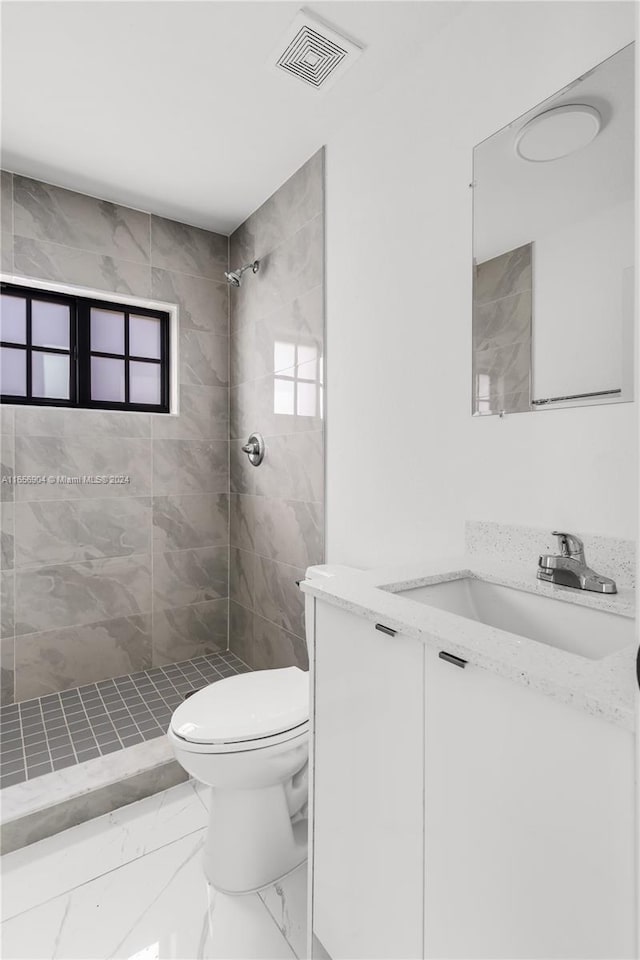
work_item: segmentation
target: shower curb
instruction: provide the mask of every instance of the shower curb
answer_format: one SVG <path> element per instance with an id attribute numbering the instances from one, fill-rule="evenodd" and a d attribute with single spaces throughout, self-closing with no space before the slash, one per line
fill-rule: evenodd
<path id="1" fill-rule="evenodd" d="M 167 737 L 158 738 L 5 788 L 0 795 L 0 854 L 8 853 L 173 786 L 189 778 L 174 758 Z"/>

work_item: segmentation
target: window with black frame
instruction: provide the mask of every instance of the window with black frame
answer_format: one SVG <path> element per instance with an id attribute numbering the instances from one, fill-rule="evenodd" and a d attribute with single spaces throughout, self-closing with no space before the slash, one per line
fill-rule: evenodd
<path id="1" fill-rule="evenodd" d="M 9 403 L 160 412 L 169 413 L 169 313 L 128 304 L 74 296 L 2 283 L 0 310 L 0 399 Z"/>

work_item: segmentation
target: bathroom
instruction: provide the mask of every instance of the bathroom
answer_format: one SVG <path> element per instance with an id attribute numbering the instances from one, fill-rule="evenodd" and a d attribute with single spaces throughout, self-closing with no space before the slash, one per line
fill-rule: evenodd
<path id="1" fill-rule="evenodd" d="M 637 162 L 634 58 L 637 2 L 404 0 L 125 2 L 2 0 L 1 637 L 0 785 L 2 956 L 8 958 L 506 958 L 640 958 L 637 646 L 634 593 L 638 515 Z"/>

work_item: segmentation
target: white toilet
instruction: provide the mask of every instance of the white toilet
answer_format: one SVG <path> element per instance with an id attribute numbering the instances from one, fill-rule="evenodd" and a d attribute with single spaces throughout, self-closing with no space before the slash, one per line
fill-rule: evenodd
<path id="1" fill-rule="evenodd" d="M 189 697 L 173 713 L 168 736 L 178 762 L 192 777 L 211 787 L 210 821 L 204 855 L 205 875 L 215 889 L 232 894 L 249 893 L 276 882 L 301 864 L 307 858 L 307 821 L 304 815 L 308 792 L 309 675 L 295 666 L 282 669 L 255 671 L 219 680 Z M 349 568 L 325 565 L 308 568 L 306 578 L 332 576 Z"/>

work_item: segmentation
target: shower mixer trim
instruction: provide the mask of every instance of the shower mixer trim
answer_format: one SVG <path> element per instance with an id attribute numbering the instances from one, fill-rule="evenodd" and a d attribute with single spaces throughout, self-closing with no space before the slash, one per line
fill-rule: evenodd
<path id="1" fill-rule="evenodd" d="M 265 453 L 265 444 L 262 435 L 258 433 L 252 433 L 249 437 L 247 442 L 241 448 L 244 453 L 246 453 L 252 465 L 259 466 L 263 461 Z"/>

